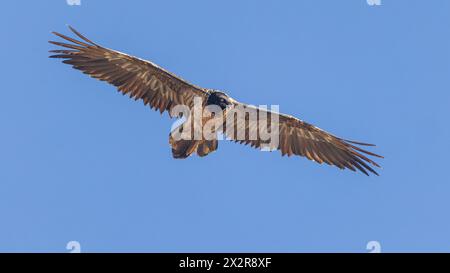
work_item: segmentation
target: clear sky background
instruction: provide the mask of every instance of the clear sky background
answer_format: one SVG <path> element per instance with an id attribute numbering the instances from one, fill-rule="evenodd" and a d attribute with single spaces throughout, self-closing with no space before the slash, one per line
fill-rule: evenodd
<path id="1" fill-rule="evenodd" d="M 382 6 L 369 6 L 365 0 L 337 1 L 131 1 L 81 0 L 81 6 L 68 6 L 65 0 L 51 1 L 3 1 L 0 13 L 1 47 L 0 153 L 0 251 L 66 252 L 67 241 L 80 241 L 82 251 L 197 252 L 344 252 L 365 252 L 368 241 L 379 241 L 383 252 L 410 251 L 450 251 L 450 181 L 448 172 L 450 96 L 450 0 L 382 0 Z M 281 157 L 278 152 L 260 152 L 249 147 L 221 141 L 218 151 L 204 158 L 193 157 L 186 160 L 173 160 L 168 142 L 168 132 L 173 121 L 116 92 L 114 87 L 90 78 L 56 60 L 47 58 L 53 31 L 69 34 L 69 24 L 99 44 L 150 60 L 200 86 L 224 90 L 237 100 L 254 104 L 279 104 L 281 112 L 289 113 L 345 138 L 378 144 L 372 151 L 384 155 L 379 178 L 316 164 L 303 158 Z"/>

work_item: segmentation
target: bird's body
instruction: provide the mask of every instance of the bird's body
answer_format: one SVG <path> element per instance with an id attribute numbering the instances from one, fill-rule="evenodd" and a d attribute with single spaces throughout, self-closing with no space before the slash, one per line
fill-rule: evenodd
<path id="1" fill-rule="evenodd" d="M 265 148 L 268 144 L 270 149 L 276 149 L 281 151 L 282 155 L 300 155 L 317 162 L 336 166 L 341 169 L 359 170 L 366 174 L 370 172 L 377 174 L 375 170 L 369 165 L 380 166 L 363 154 L 380 157 L 355 145 L 372 146 L 374 145 L 350 141 L 340 138 L 294 117 L 241 103 L 233 99 L 223 92 L 216 90 L 202 88 L 191 84 L 151 62 L 134 57 L 120 52 L 105 48 L 91 41 L 72 28 L 70 28 L 82 41 L 54 32 L 54 34 L 73 43 L 71 44 L 50 41 L 50 43 L 66 48 L 49 51 L 57 54 L 49 57 L 65 59 L 64 63 L 69 64 L 94 78 L 107 82 L 117 87 L 119 91 L 130 96 L 136 100 L 140 99 L 152 108 L 161 112 L 167 111 L 171 117 L 180 115 L 179 107 L 183 106 L 191 113 L 186 116 L 186 122 L 170 134 L 169 140 L 174 158 L 186 158 L 195 153 L 203 157 L 218 149 L 217 134 L 221 132 L 233 141 L 250 145 L 256 148 Z M 263 137 L 265 132 L 278 134 L 276 143 L 273 136 L 269 139 Z M 202 113 L 200 117 L 196 114 L 196 107 L 199 107 Z M 182 132 L 189 132 L 180 138 Z"/>

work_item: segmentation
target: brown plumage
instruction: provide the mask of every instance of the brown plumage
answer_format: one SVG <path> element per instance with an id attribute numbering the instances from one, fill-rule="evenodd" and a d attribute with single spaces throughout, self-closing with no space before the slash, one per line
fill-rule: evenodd
<path id="1" fill-rule="evenodd" d="M 74 29 L 69 27 L 81 40 L 77 40 L 55 32 L 52 33 L 72 43 L 49 42 L 66 49 L 51 50 L 51 58 L 62 58 L 64 63 L 71 65 L 75 68 L 92 77 L 109 83 L 117 87 L 119 91 L 130 96 L 136 100 L 140 99 L 152 108 L 161 112 L 170 111 L 177 105 L 187 105 L 191 110 L 194 106 L 194 97 L 200 98 L 203 107 L 213 104 L 220 106 L 225 117 L 232 106 L 237 107 L 252 108 L 251 106 L 237 102 L 224 93 L 217 91 L 203 88 L 193 85 L 149 61 L 144 60 L 113 50 L 101 46 L 89 40 Z M 273 148 L 281 151 L 282 155 L 300 155 L 316 162 L 336 166 L 341 169 L 359 170 L 368 176 L 368 171 L 378 175 L 370 165 L 378 167 L 380 166 L 365 155 L 377 157 L 383 157 L 362 149 L 355 145 L 370 146 L 374 145 L 346 140 L 335 136 L 292 116 L 272 112 L 259 108 L 254 108 L 258 114 L 276 115 L 278 119 L 279 143 Z M 204 139 L 194 140 L 175 140 L 171 133 L 169 140 L 174 158 L 186 158 L 195 152 L 200 156 L 204 156 L 218 149 L 218 143 L 217 139 L 208 140 Z M 261 129 L 259 123 L 250 122 L 248 116 L 238 121 L 236 115 L 234 129 L 242 129 L 246 131 L 244 139 L 238 139 L 237 135 L 227 134 L 228 138 L 237 142 L 250 145 L 256 148 L 262 148 L 267 143 L 259 138 L 251 139 L 248 132 Z M 227 133 L 225 124 L 216 130 Z M 203 124 L 214 117 L 201 120 Z"/>
<path id="2" fill-rule="evenodd" d="M 336 166 L 341 169 L 349 169 L 353 171 L 359 170 L 368 176 L 367 170 L 377 175 L 378 174 L 369 164 L 380 168 L 378 164 L 363 154 L 381 158 L 383 157 L 360 148 L 354 145 L 369 146 L 374 146 L 376 145 L 346 140 L 335 136 L 317 127 L 289 115 L 272 112 L 259 108 L 255 108 L 259 117 L 260 114 L 269 115 L 276 115 L 278 120 L 279 140 L 279 144 L 274 148 L 281 151 L 282 156 L 300 155 L 320 164 L 324 163 Z M 257 148 L 263 147 L 269 144 L 258 137 L 255 141 L 248 137 L 250 130 L 255 130 L 255 128 L 250 128 L 252 123 L 248 121 L 250 116 L 246 115 L 244 121 L 238 121 L 236 115 L 234 118 L 234 134 L 227 135 L 231 140 Z M 236 133 L 239 129 L 246 133 L 244 140 L 239 140 Z M 254 107 L 237 102 L 233 105 L 248 108 L 254 108 Z M 269 117 L 267 127 L 271 126 Z M 226 132 L 226 127 L 224 123 L 224 132 Z M 259 125 L 257 129 L 259 131 Z"/>
<path id="3" fill-rule="evenodd" d="M 55 32 L 52 32 L 58 36 L 73 43 L 72 44 L 50 41 L 50 43 L 70 49 L 56 50 L 52 50 L 49 52 L 58 54 L 50 56 L 52 58 L 61 58 L 66 59 L 62 62 L 71 65 L 76 69 L 80 70 L 94 78 L 107 82 L 117 87 L 124 95 L 129 94 L 130 98 L 134 98 L 135 100 L 142 99 L 145 104 L 161 112 L 168 110 L 178 104 L 192 106 L 194 96 L 205 98 L 208 96 L 208 91 L 202 88 L 192 85 L 178 77 L 152 63 L 120 52 L 108 49 L 98 45 L 88 39 L 71 27 L 68 27 L 84 41 L 77 40 Z"/>

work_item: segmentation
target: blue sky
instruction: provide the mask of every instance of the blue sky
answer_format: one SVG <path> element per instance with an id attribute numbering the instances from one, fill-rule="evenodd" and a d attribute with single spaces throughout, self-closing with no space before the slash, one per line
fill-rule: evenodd
<path id="1" fill-rule="evenodd" d="M 445 0 L 382 0 L 382 6 L 369 6 L 365 0 L 339 1 L 82 1 L 80 6 L 68 6 L 64 1 L 5 1 L 0 12 L 2 96 L 0 105 L 0 251 L 66 252 L 67 241 L 79 241 L 83 251 L 194 252 L 365 252 L 368 241 L 379 241 L 384 252 L 411 251 L 450 251 L 450 181 L 448 171 L 450 96 L 450 2 Z M 204 158 L 173 159 L 167 142 L 172 120 L 118 94 L 112 86 L 94 80 L 48 57 L 52 30 L 67 34 L 68 23 L 99 44 L 150 60 L 200 86 L 224 90 L 237 100 L 254 104 L 279 104 L 281 112 L 289 113 L 343 137 L 377 144 L 373 151 L 385 156 L 378 178 L 313 163 L 303 158 L 283 158 L 277 153 L 260 152 L 234 143 L 220 142 L 218 151 Z"/>

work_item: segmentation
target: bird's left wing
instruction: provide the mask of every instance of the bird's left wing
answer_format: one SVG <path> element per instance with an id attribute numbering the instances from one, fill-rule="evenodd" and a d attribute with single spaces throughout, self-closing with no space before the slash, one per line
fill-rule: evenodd
<path id="1" fill-rule="evenodd" d="M 161 113 L 164 111 L 170 111 L 176 105 L 185 105 L 192 109 L 194 102 L 194 97 L 199 97 L 204 101 L 208 95 L 208 91 L 191 84 L 151 62 L 103 47 L 91 41 L 69 26 L 69 27 L 82 41 L 71 38 L 56 32 L 54 34 L 72 43 L 69 44 L 60 42 L 51 41 L 49 42 L 55 45 L 63 47 L 66 49 L 51 50 L 51 52 L 56 54 L 49 57 L 53 58 L 59 58 L 66 59 L 62 62 L 71 65 L 75 68 L 92 77 L 109 83 L 117 87 L 124 95 L 129 94 L 130 98 L 134 98 L 135 100 L 142 99 L 145 105 L 149 104 L 151 108 L 158 109 Z"/>
<path id="2" fill-rule="evenodd" d="M 333 165 L 341 169 L 349 169 L 353 171 L 359 170 L 368 176 L 368 172 L 379 175 L 370 165 L 380 167 L 376 162 L 366 156 L 383 157 L 358 147 L 357 145 L 368 146 L 373 146 L 375 145 L 346 140 L 333 135 L 313 125 L 291 116 L 248 105 L 234 101 L 234 106 L 230 109 L 239 109 L 233 112 L 227 111 L 226 117 L 222 129 L 226 136 L 233 141 L 244 144 L 248 144 L 256 148 L 261 148 L 268 147 L 272 149 L 280 150 L 283 156 L 299 155 L 321 164 L 325 163 L 329 165 Z M 276 137 L 276 143 L 273 138 L 262 137 L 262 132 L 271 132 L 272 130 L 278 134 L 270 137 Z M 227 126 L 229 127 L 234 126 L 233 130 L 227 130 Z M 253 116 L 247 113 L 253 112 L 257 112 Z M 237 114 L 240 110 L 244 114 Z M 268 127 L 263 129 L 263 125 Z"/>

